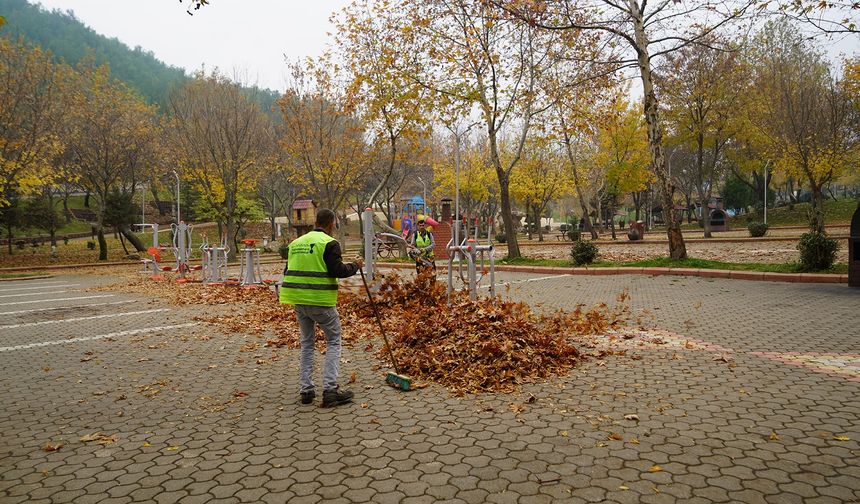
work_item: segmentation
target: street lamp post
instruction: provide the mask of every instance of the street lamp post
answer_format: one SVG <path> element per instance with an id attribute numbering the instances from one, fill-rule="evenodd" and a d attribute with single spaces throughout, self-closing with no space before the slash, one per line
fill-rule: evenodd
<path id="1" fill-rule="evenodd" d="M 422 184 L 423 190 L 423 194 L 422 198 L 423 204 L 423 212 L 426 216 L 427 212 L 426 187 L 426 184 L 424 180 L 420 176 L 416 179 Z"/>
<path id="2" fill-rule="evenodd" d="M 176 220 L 178 225 L 181 220 L 180 203 L 180 178 L 176 170 L 171 170 L 176 179 Z"/>

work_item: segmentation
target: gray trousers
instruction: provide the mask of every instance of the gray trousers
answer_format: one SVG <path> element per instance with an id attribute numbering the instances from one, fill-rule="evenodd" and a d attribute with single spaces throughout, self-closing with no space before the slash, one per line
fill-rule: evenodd
<path id="1" fill-rule="evenodd" d="M 301 336 L 300 377 L 300 392 L 306 392 L 314 390 L 312 375 L 314 370 L 315 336 L 315 326 L 319 325 L 326 337 L 327 347 L 324 361 L 323 376 L 323 391 L 334 390 L 338 387 L 337 381 L 341 351 L 341 326 L 339 316 L 336 307 L 327 307 L 296 304 L 295 308 Z"/>

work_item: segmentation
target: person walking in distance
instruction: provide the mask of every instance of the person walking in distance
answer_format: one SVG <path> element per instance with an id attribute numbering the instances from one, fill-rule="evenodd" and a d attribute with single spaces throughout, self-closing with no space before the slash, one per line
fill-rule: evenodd
<path id="1" fill-rule="evenodd" d="M 351 402 L 354 393 L 338 389 L 338 372 L 341 353 L 341 327 L 339 315 L 336 308 L 339 278 L 346 278 L 356 274 L 363 265 L 363 260 L 359 257 L 353 262 L 345 264 L 342 260 L 342 254 L 338 241 L 331 237 L 336 225 L 334 212 L 328 209 L 322 209 L 317 213 L 314 230 L 292 241 L 288 248 L 287 262 L 279 292 L 279 303 L 294 305 L 301 335 L 300 368 L 300 398 L 302 404 L 311 404 L 315 397 L 315 388 L 312 376 L 314 368 L 315 338 L 315 329 L 318 324 L 325 334 L 327 346 L 323 371 L 323 407 L 331 407 Z"/>

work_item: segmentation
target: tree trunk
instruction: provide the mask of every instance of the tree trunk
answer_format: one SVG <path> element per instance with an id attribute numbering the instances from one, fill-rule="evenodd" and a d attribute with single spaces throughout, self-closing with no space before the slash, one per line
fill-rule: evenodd
<path id="1" fill-rule="evenodd" d="M 66 223 L 66 224 L 70 224 L 72 220 L 72 214 L 68 206 L 68 201 L 69 195 L 68 193 L 64 195 L 63 200 L 63 210 Z"/>
<path id="2" fill-rule="evenodd" d="M 811 185 L 811 192 L 812 198 L 811 203 L 811 207 L 809 215 L 810 230 L 813 232 L 824 233 L 825 228 L 823 207 L 824 199 L 821 185 Z"/>
<path id="3" fill-rule="evenodd" d="M 99 247 L 99 261 L 106 261 L 108 257 L 107 244 L 104 234 L 103 229 L 101 225 L 99 225 L 96 230 Z"/>
<path id="4" fill-rule="evenodd" d="M 131 231 L 127 226 L 122 226 L 119 230 L 122 236 L 124 236 L 135 248 L 137 252 L 145 252 L 147 249 L 143 243 L 138 236 Z"/>
<path id="5" fill-rule="evenodd" d="M 611 235 L 612 240 L 617 240 L 615 225 L 614 219 L 616 207 L 615 209 L 615 201 L 614 196 L 610 204 L 610 215 L 609 219 L 610 223 Z"/>
<path id="6" fill-rule="evenodd" d="M 119 234 L 119 240 L 126 256 L 130 255 L 129 254 L 124 238 L 122 234 Z M 115 233 L 116 235 L 116 231 L 115 229 Z"/>
<path id="7" fill-rule="evenodd" d="M 236 239 L 236 235 L 237 229 L 234 217 L 231 212 L 227 212 L 226 225 L 226 235 L 228 238 L 228 244 L 230 248 L 228 255 L 228 261 L 235 261 L 237 257 L 237 251 L 238 245 Z"/>
<path id="8" fill-rule="evenodd" d="M 90 191 L 86 191 L 85 195 L 84 206 L 85 208 L 89 208 L 90 206 Z"/>
<path id="9" fill-rule="evenodd" d="M 703 236 L 705 238 L 712 238 L 710 211 L 708 204 L 710 199 L 709 195 L 705 195 L 702 191 L 698 191 L 699 198 L 702 203 L 702 212 Z"/>
<path id="10" fill-rule="evenodd" d="M 512 259 L 521 257 L 515 228 L 514 228 L 509 191 L 509 180 L 506 174 L 500 170 L 500 166 L 497 166 L 497 172 L 500 188 L 500 195 L 501 211 L 508 249 L 508 258 Z"/>
<path id="11" fill-rule="evenodd" d="M 543 229 L 541 215 L 542 213 L 536 205 L 533 212 L 536 223 L 538 231 L 538 242 L 544 242 Z"/>
<path id="12" fill-rule="evenodd" d="M 7 226 L 7 236 L 8 254 L 11 256 L 13 253 L 13 233 L 11 224 Z"/>
<path id="13" fill-rule="evenodd" d="M 654 89 L 648 47 L 649 42 L 645 33 L 644 20 L 637 4 L 634 0 L 628 0 L 633 16 L 633 24 L 637 53 L 638 65 L 643 86 L 644 98 L 643 97 L 644 112 L 647 128 L 649 148 L 651 155 L 652 165 L 658 178 L 662 198 L 664 219 L 666 223 L 670 258 L 677 260 L 687 259 L 687 254 L 679 223 L 676 221 L 672 197 L 671 182 L 668 176 L 662 141 L 662 130 L 658 115 L 659 111 L 658 102 Z"/>

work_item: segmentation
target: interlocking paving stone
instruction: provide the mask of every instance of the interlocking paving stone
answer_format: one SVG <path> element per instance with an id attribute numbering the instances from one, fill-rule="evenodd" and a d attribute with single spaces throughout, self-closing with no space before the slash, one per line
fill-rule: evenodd
<path id="1" fill-rule="evenodd" d="M 356 404 L 330 409 L 298 405 L 296 350 L 260 348 L 254 352 L 240 352 L 245 343 L 265 344 L 266 336 L 229 333 L 207 326 L 0 352 L 0 391 L 0 502 L 440 502 L 682 502 L 819 503 L 860 501 L 860 383 L 816 366 L 810 357 L 794 366 L 786 356 L 857 355 L 860 344 L 860 291 L 840 285 L 790 284 L 679 277 L 558 277 L 511 285 L 510 295 L 550 310 L 613 300 L 619 291 L 629 288 L 631 313 L 645 324 L 668 331 L 665 344 L 630 348 L 626 355 L 584 361 L 567 376 L 525 386 L 516 394 L 454 397 L 437 385 L 406 394 L 384 387 L 374 357 L 357 346 L 345 349 L 342 373 L 356 372 Z M 170 311 L 3 330 L 2 347 L 188 322 L 199 314 L 228 313 L 231 307 L 174 306 L 130 293 L 115 293 L 111 301 L 134 300 L 130 304 L 0 316 L 1 325 L 106 313 L 161 308 Z M 98 431 L 117 437 L 105 446 L 79 439 Z M 106 281 L 103 277 L 63 276 L 85 287 Z M 502 273 L 499 279 L 513 282 L 542 275 Z M 44 444 L 64 444 L 57 452 L 42 452 Z M 525 411 L 513 413 L 510 403 L 524 403 Z M 623 420 L 634 412 L 640 421 Z"/>

